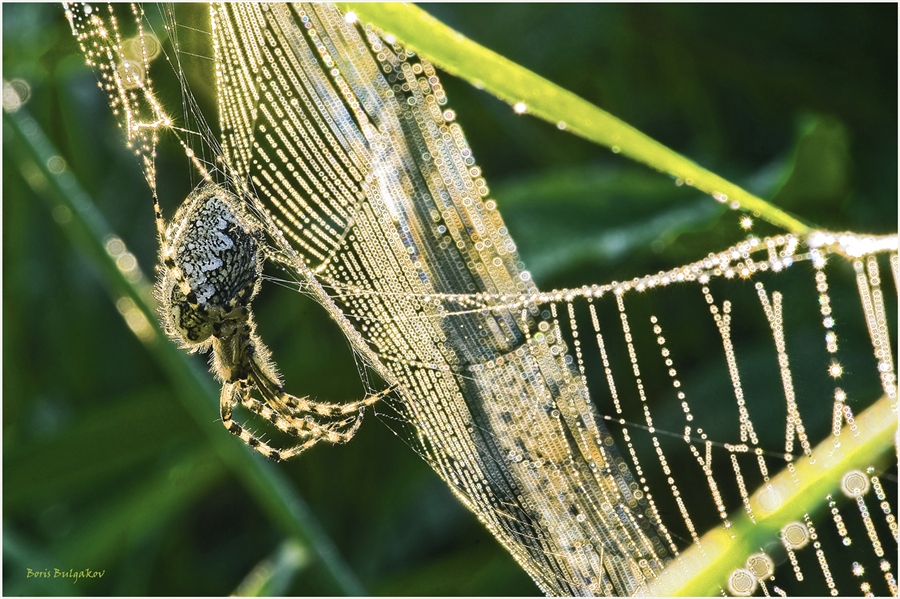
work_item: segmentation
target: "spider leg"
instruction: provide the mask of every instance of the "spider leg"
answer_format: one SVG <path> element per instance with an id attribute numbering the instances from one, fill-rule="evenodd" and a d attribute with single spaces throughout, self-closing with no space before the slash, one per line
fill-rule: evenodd
<path id="1" fill-rule="evenodd" d="M 324 437 L 320 438 L 314 438 L 293 447 L 280 450 L 280 456 L 276 459 L 286 460 L 299 454 L 311 447 L 318 441 L 323 440 L 335 444 L 342 444 L 347 442 L 355 435 L 362 423 L 362 410 L 359 416 L 360 417 L 356 418 L 352 428 L 344 432 L 327 431 Z"/>
<path id="2" fill-rule="evenodd" d="M 363 408 L 373 405 L 393 390 L 392 387 L 358 401 L 343 404 L 313 401 L 306 397 L 302 398 L 286 393 L 282 385 L 274 375 L 272 366 L 263 360 L 256 349 L 257 344 L 251 337 L 250 377 L 264 398 L 277 410 L 284 415 L 313 413 L 323 416 L 342 416 L 352 414 Z"/>
<path id="3" fill-rule="evenodd" d="M 285 403 L 289 408 L 303 412 L 311 412 L 323 416 L 338 416 L 352 413 L 356 411 L 372 405 L 394 390 L 392 386 L 380 392 L 369 396 L 361 400 L 344 404 L 312 401 L 308 398 L 299 398 L 289 394 L 285 394 Z"/>
<path id="4" fill-rule="evenodd" d="M 274 448 L 243 426 L 233 420 L 232 416 L 234 408 L 239 402 L 252 410 L 256 407 L 269 410 L 278 421 L 282 417 L 261 402 L 252 398 L 248 401 L 244 382 L 224 383 L 220 399 L 220 413 L 223 424 L 228 431 L 239 438 L 250 448 L 267 457 L 276 461 L 281 461 L 295 456 L 321 441 L 337 444 L 345 443 L 353 437 L 361 426 L 364 408 L 360 408 L 359 414 L 328 426 L 323 426 L 304 420 L 300 420 L 308 429 L 299 428 L 280 429 L 303 438 L 308 436 L 309 439 L 297 445 L 283 449 Z M 339 427 L 352 423 L 349 429 L 341 431 Z"/>
<path id="5" fill-rule="evenodd" d="M 254 398 L 248 394 L 244 394 L 241 399 L 241 403 L 244 407 L 269 421 L 282 431 L 300 438 L 312 436 L 322 438 L 330 432 L 338 432 L 354 424 L 363 417 L 363 409 L 347 418 L 326 424 L 321 424 L 312 419 L 309 415 L 304 415 L 298 412 L 289 415 L 285 415 L 266 404 Z"/>
<path id="6" fill-rule="evenodd" d="M 223 425 L 230 433 L 238 437 L 248 446 L 252 449 L 266 456 L 276 460 L 280 460 L 280 455 L 278 451 L 262 441 L 252 433 L 232 419 L 233 408 L 238 404 L 235 398 L 235 393 L 241 393 L 240 388 L 242 384 L 239 380 L 238 382 L 228 382 L 224 383 L 220 397 L 220 414 Z"/>

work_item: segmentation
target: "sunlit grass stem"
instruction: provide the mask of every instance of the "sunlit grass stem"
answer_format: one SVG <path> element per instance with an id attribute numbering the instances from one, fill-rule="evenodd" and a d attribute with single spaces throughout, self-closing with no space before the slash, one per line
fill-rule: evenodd
<path id="1" fill-rule="evenodd" d="M 395 36 L 407 48 L 422 54 L 444 70 L 462 78 L 526 112 L 556 125 L 564 124 L 565 130 L 607 147 L 646 165 L 677 178 L 729 205 L 736 203 L 742 208 L 794 234 L 803 235 L 811 231 L 812 227 L 777 207 L 702 167 L 644 134 L 598 107 L 546 79 L 463 36 L 412 4 L 343 2 L 337 4 L 343 11 L 352 11 L 364 22 L 370 23 Z"/>
<path id="2" fill-rule="evenodd" d="M 731 518 L 732 528 L 717 527 L 700 538 L 701 550 L 693 544 L 683 553 L 681 561 L 671 564 L 652 588 L 652 594 L 663 596 L 717 596 L 732 570 L 744 567 L 744 559 L 778 537 L 782 525 L 792 521 L 803 521 L 804 516 L 828 508 L 825 498 L 829 493 L 841 497 L 840 484 L 845 473 L 854 470 L 864 471 L 871 466 L 880 471 L 893 455 L 893 443 L 898 427 L 897 415 L 888 398 L 884 397 L 856 417 L 856 431 L 844 430 L 839 438 L 840 445 L 836 446 L 834 437 L 827 438 L 814 449 L 811 458 L 800 458 L 795 462 L 793 472 L 784 468 L 750 498 L 754 512 L 754 522 L 742 510 Z M 762 509 L 773 490 L 782 498 L 777 508 L 768 510 Z"/>

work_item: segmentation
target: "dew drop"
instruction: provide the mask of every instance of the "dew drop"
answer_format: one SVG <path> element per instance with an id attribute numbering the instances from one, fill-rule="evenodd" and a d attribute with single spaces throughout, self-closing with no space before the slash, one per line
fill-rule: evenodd
<path id="1" fill-rule="evenodd" d="M 864 473 L 858 470 L 853 470 L 846 473 L 842 478 L 840 487 L 843 493 L 849 497 L 853 498 L 860 497 L 866 494 L 870 487 L 870 482 L 868 476 Z"/>

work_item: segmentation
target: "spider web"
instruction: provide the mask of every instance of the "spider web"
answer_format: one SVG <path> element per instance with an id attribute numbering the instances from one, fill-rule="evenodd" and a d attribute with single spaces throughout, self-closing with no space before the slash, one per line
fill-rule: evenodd
<path id="1" fill-rule="evenodd" d="M 548 595 L 671 593 L 720 552 L 716 532 L 759 531 L 712 586 L 739 595 L 800 589 L 805 576 L 836 595 L 834 569 L 865 564 L 880 577 L 861 582 L 895 594 L 896 502 L 877 474 L 886 466 L 878 455 L 862 459 L 864 471 L 837 472 L 840 488 L 860 515 L 854 528 L 835 484 L 824 491 L 814 483 L 868 437 L 894 435 L 897 399 L 892 318 L 898 275 L 897 239 L 818 232 L 805 239 L 786 234 L 748 240 L 680 268 L 623 282 L 541 292 L 519 257 L 431 64 L 383 33 L 324 5 L 230 4 L 210 6 L 206 23 L 185 28 L 171 7 L 163 9 L 165 28 L 151 35 L 141 10 L 71 4 L 66 11 L 155 194 L 155 156 L 162 137 L 177 139 L 199 177 L 231 187 L 265 225 L 280 262 L 289 269 L 294 287 L 323 304 L 365 364 L 398 389 L 395 417 L 408 441 Z M 214 77 L 221 134 L 214 134 L 195 99 L 181 58 L 196 53 L 207 58 Z M 170 117 L 155 97 L 151 64 L 161 50 L 183 90 L 181 111 Z M 699 338 L 709 372 L 707 389 L 688 388 L 678 376 Z M 791 513 L 785 506 L 808 489 L 831 509 L 825 514 Z M 819 318 L 822 334 L 800 344 L 790 337 L 794 320 Z M 667 325 L 684 317 L 696 322 L 697 340 L 667 339 Z M 666 312 L 668 296 L 694 293 L 697 309 L 689 315 Z M 746 357 L 757 350 L 771 357 L 767 372 L 747 374 Z M 812 351 L 815 372 L 798 368 L 788 356 Z M 187 28 L 208 45 L 199 51 L 179 39 Z M 824 549 L 817 540 L 827 528 L 844 541 Z M 868 550 L 846 542 L 860 534 L 868 539 Z M 842 363 L 860 364 L 851 380 Z M 778 394 L 775 410 L 761 397 Z"/>

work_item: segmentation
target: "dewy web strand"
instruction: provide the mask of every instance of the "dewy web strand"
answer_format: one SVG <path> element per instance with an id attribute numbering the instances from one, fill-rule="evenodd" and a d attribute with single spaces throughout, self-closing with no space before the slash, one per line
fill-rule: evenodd
<path id="1" fill-rule="evenodd" d="M 804 239 L 789 235 L 750 239 L 684 267 L 628 281 L 541 292 L 522 263 L 431 63 L 405 50 L 395 38 L 325 5 L 220 4 L 209 7 L 208 33 L 209 49 L 195 51 L 178 42 L 178 19 L 170 7 L 164 12 L 169 46 L 162 52 L 181 82 L 183 114 L 168 116 L 154 96 L 152 43 L 138 7 L 126 15 L 137 24 L 135 37 L 124 39 L 112 6 L 69 5 L 70 23 L 156 193 L 156 149 L 163 134 L 177 138 L 199 177 L 236 195 L 267 235 L 267 257 L 287 269 L 296 287 L 322 304 L 350 341 L 357 355 L 397 391 L 394 406 L 408 441 L 548 595 L 625 595 L 692 588 L 682 580 L 718 548 L 715 533 L 760 535 L 759 546 L 784 545 L 789 568 L 768 568 L 775 558 L 755 547 L 710 584 L 738 595 L 790 586 L 790 579 L 802 579 L 804 543 L 831 521 L 783 511 L 811 479 L 805 466 L 853 447 L 870 422 L 859 423 L 840 387 L 827 400 L 827 434 L 811 439 L 791 352 L 788 306 L 806 300 L 785 295 L 784 281 L 808 280 L 821 309 L 829 360 L 817 376 L 845 376 L 836 357 L 837 338 L 824 275 L 826 263 L 853 259 L 860 302 L 876 362 L 873 368 L 886 404 L 859 397 L 896 415 L 896 381 L 891 329 L 877 256 L 888 253 L 897 291 L 897 238 L 818 232 Z M 720 344 L 707 360 L 720 366 L 731 395 L 699 404 L 679 379 L 681 344 L 663 334 L 674 314 L 639 315 L 642 299 L 677 288 L 694 294 Z M 743 376 L 738 323 L 761 322 L 781 380 L 784 449 L 769 444 L 756 403 L 756 381 Z M 192 96 L 181 54 L 197 53 L 213 60 L 221 134 L 212 133 Z M 819 573 L 827 579 L 842 555 L 816 546 Z M 707 415 L 720 410 L 730 418 L 728 425 Z M 666 391 L 655 390 L 653 373 L 659 373 Z M 750 303 L 741 293 L 752 280 Z"/>

